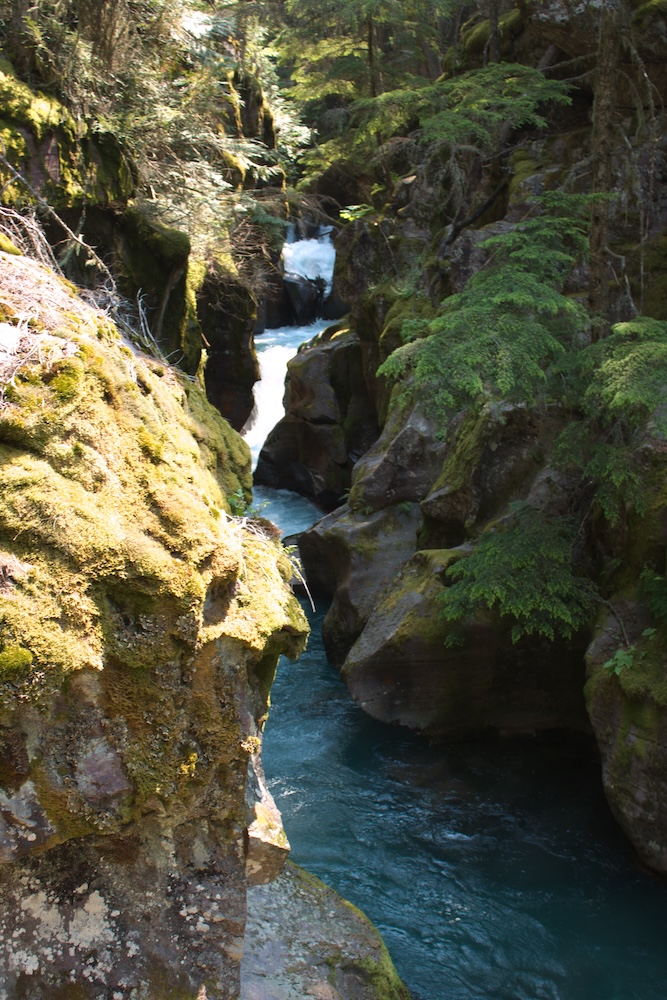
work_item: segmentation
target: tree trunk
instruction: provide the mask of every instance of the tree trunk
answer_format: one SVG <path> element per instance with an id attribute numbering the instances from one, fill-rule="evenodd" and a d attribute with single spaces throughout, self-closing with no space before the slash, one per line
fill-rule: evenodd
<path id="1" fill-rule="evenodd" d="M 16 69 L 20 76 L 27 76 L 32 66 L 33 54 L 32 49 L 29 45 L 25 29 L 25 22 L 31 6 L 31 0 L 12 0 L 11 11 L 8 34 L 9 50 Z"/>
<path id="2" fill-rule="evenodd" d="M 592 192 L 603 196 L 593 204 L 589 239 L 590 274 L 588 299 L 592 320 L 591 334 L 593 343 L 608 333 L 610 316 L 610 280 L 608 247 L 610 206 L 609 197 L 614 189 L 612 158 L 613 154 L 617 80 L 620 57 L 620 20 L 613 0 L 607 0 L 600 11 L 600 17 L 593 117 L 592 149 L 593 157 L 593 175 Z"/>
<path id="3" fill-rule="evenodd" d="M 367 45 L 369 76 L 370 93 L 372 97 L 377 97 L 382 91 L 382 78 L 378 63 L 378 52 L 376 38 L 376 28 L 374 20 L 372 16 L 368 16 L 367 21 Z"/>
<path id="4" fill-rule="evenodd" d="M 488 46 L 488 58 L 490 63 L 498 63 L 500 60 L 500 43 L 499 20 L 499 0 L 489 0 L 489 16 L 490 30 Z"/>

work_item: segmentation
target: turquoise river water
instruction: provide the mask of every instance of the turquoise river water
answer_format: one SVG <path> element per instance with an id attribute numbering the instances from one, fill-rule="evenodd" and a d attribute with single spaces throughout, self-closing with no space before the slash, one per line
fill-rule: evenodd
<path id="1" fill-rule="evenodd" d="M 667 1000 L 667 883 L 637 870 L 631 849 L 612 820 L 601 790 L 599 761 L 592 743 L 544 746 L 536 743 L 474 743 L 435 749 L 410 732 L 378 723 L 357 708 L 326 658 L 320 637 L 324 607 L 311 616 L 312 633 L 307 651 L 296 664 L 282 660 L 272 692 L 272 706 L 264 740 L 263 761 L 271 790 L 281 811 L 295 861 L 310 870 L 367 913 L 383 935 L 398 970 L 416 1000 Z M 287 535 L 305 528 L 318 516 L 311 504 L 291 494 L 257 490 L 256 500 Z M 286 346 L 287 334 L 273 330 L 260 347 Z"/>

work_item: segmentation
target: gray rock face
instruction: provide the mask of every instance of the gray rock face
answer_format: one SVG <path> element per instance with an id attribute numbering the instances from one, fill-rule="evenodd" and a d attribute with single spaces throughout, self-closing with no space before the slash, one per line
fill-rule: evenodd
<path id="1" fill-rule="evenodd" d="M 345 659 L 341 674 L 356 702 L 369 714 L 384 721 L 403 724 L 437 739 L 457 739 L 492 731 L 517 735 L 561 728 L 588 729 L 582 690 L 584 673 L 582 662 L 583 639 L 551 644 L 537 640 L 525 640 L 513 646 L 508 634 L 492 616 L 479 615 L 462 624 L 462 644 L 449 649 L 445 642 L 452 628 L 439 617 L 439 598 L 446 583 L 445 569 L 458 554 L 455 550 L 417 551 L 376 602 L 366 625 Z"/>
<path id="2" fill-rule="evenodd" d="M 406 412 L 397 405 L 391 410 L 380 437 L 355 465 L 353 472 L 353 486 L 350 492 L 350 501 L 353 506 L 380 509 L 402 502 L 417 502 L 424 499 L 438 475 L 446 452 L 446 446 L 438 440 L 436 423 L 424 414 L 418 403 Z"/>
<path id="3" fill-rule="evenodd" d="M 293 1000 L 310 997 L 326 1000 L 409 1000 L 409 993 L 399 979 L 379 934 L 363 914 L 314 877 L 289 862 L 280 878 L 268 885 L 250 889 L 248 893 L 248 916 L 245 948 L 241 971 L 241 1000 Z"/>
<path id="4" fill-rule="evenodd" d="M 327 655 L 335 666 L 341 665 L 349 648 L 362 630 L 380 593 L 393 579 L 402 564 L 414 551 L 421 518 L 417 504 L 406 504 L 366 515 L 352 512 L 346 505 L 322 520 L 300 538 L 300 554 L 309 584 L 316 590 L 325 590 L 333 583 L 335 587 L 332 603 L 323 625 L 323 637 Z"/>
<path id="5" fill-rule="evenodd" d="M 336 506 L 349 486 L 353 463 L 376 439 L 378 432 L 374 407 L 370 401 L 362 371 L 360 345 L 357 337 L 344 330 L 337 333 L 333 331 L 317 339 L 289 362 L 285 395 L 286 416 L 275 426 L 262 449 L 255 474 L 256 484 L 293 490 L 314 500 L 326 509 Z"/>
<path id="6" fill-rule="evenodd" d="M 290 850 L 290 846 L 282 824 L 281 816 L 267 786 L 259 753 L 253 753 L 249 761 L 246 791 L 246 803 L 248 811 L 247 823 L 246 864 L 246 876 L 249 885 L 258 885 L 270 882 L 280 875 Z"/>

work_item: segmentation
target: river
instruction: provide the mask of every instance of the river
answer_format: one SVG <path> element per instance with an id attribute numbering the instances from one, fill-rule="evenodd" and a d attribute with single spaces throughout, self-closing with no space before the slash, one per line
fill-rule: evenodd
<path id="1" fill-rule="evenodd" d="M 354 706 L 336 672 L 328 665 L 321 641 L 322 606 L 311 617 L 312 633 L 306 653 L 294 664 L 282 659 L 272 693 L 272 707 L 264 738 L 263 760 L 269 785 L 283 816 L 294 859 L 362 909 L 382 932 L 397 969 L 416 1000 L 664 1000 L 667 996 L 667 887 L 663 881 L 637 871 L 631 849 L 612 819 L 602 793 L 599 762 L 593 744 L 582 740 L 570 745 L 490 742 L 434 748 L 410 732 L 378 723 Z M 279 404 L 283 394 L 268 383 L 283 380 L 281 365 L 318 327 L 269 331 L 256 341 L 265 372 L 262 392 Z M 306 528 L 319 514 L 310 502 L 283 491 L 257 490 L 256 501 L 287 535 Z M 259 416 L 270 427 L 282 413 L 279 407 Z"/>

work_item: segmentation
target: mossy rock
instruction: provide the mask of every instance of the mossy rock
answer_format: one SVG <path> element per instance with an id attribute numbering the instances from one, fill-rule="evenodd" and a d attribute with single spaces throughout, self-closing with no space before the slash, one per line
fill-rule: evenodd
<path id="1" fill-rule="evenodd" d="M 435 317 L 436 309 L 428 298 L 423 294 L 400 296 L 387 312 L 383 329 L 379 341 L 380 357 L 383 362 L 393 351 L 407 342 L 404 324 L 410 323 L 416 328 L 423 323 L 422 337 L 426 335 L 428 322 Z M 414 338 L 414 329 L 410 336 Z"/>
<path id="2" fill-rule="evenodd" d="M 477 23 L 463 25 L 461 32 L 461 40 L 465 54 L 470 59 L 477 59 L 483 54 L 490 38 L 490 22 L 488 18 Z M 514 41 L 524 30 L 523 16 L 518 9 L 514 9 L 499 17 L 500 52 L 503 57 L 508 57 L 512 52 L 514 45 Z"/>
<path id="3" fill-rule="evenodd" d="M 31 777 L 50 824 L 41 847 L 82 833 L 107 832 L 132 822 L 151 797 L 187 800 L 216 779 L 219 768 L 243 758 L 235 699 L 219 689 L 222 648 L 256 659 L 260 676 L 252 681 L 258 719 L 266 714 L 267 686 L 261 678 L 282 652 L 294 656 L 303 644 L 306 622 L 287 585 L 292 569 L 275 537 L 260 528 L 249 532 L 229 518 L 228 495 L 251 495 L 250 454 L 246 444 L 208 403 L 200 386 L 129 350 L 107 319 L 74 298 L 66 283 L 25 257 L 0 257 L 0 269 L 21 268 L 21 281 L 8 281 L 7 302 L 14 308 L 34 309 L 37 326 L 49 323 L 53 333 L 36 333 L 0 413 L 0 724 L 12 719 L 24 704 L 39 704 L 46 720 L 57 694 L 60 723 L 48 730 L 50 743 L 31 759 Z M 98 801 L 93 779 L 75 778 L 89 757 L 93 776 L 102 768 L 119 790 Z M 114 722 L 109 730 L 99 729 L 101 708 Z M 72 778 L 69 786 L 61 782 L 55 758 Z"/>
<path id="4" fill-rule="evenodd" d="M 147 308 L 152 331 L 164 354 L 191 375 L 199 368 L 202 352 L 201 330 L 197 314 L 196 295 L 204 275 L 205 267 L 190 259 L 190 240 L 187 233 L 166 225 L 151 217 L 141 205 L 134 203 L 124 213 L 116 237 L 115 251 L 116 265 L 120 273 L 120 285 L 124 293 L 133 300 L 140 292 Z"/>
<path id="5" fill-rule="evenodd" d="M 116 138 L 109 133 L 93 133 L 76 121 L 67 109 L 53 97 L 31 90 L 29 86 L 17 78 L 8 60 L 0 60 L 0 133 L 5 157 L 12 166 L 29 179 L 30 186 L 56 209 L 94 204 L 101 205 L 127 201 L 137 186 L 137 171 L 133 162 Z M 35 202 L 34 196 L 29 188 L 0 166 L 1 202 L 6 205 Z"/>

